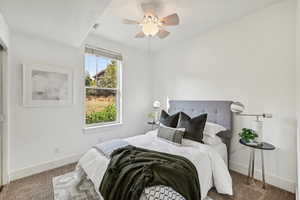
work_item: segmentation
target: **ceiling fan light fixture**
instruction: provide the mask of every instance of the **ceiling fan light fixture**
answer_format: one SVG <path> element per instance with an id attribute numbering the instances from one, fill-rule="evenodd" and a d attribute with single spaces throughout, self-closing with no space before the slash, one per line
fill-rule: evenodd
<path id="1" fill-rule="evenodd" d="M 170 35 L 170 32 L 167 31 L 163 28 L 166 26 L 175 26 L 179 24 L 179 18 L 177 13 L 167 16 L 163 18 L 159 18 L 153 11 L 149 11 L 144 14 L 144 18 L 140 21 L 125 19 L 123 21 L 124 24 L 135 24 L 139 25 L 142 29 L 142 31 L 136 34 L 134 38 L 144 38 L 145 36 L 150 37 L 158 36 L 161 39 L 163 39 Z"/>
<path id="2" fill-rule="evenodd" d="M 159 32 L 159 28 L 158 28 L 157 24 L 151 23 L 146 23 L 148 24 L 143 24 L 143 25 L 142 29 L 145 35 L 148 36 L 154 36 Z"/>
<path id="3" fill-rule="evenodd" d="M 155 36 L 159 31 L 159 20 L 157 16 L 151 13 L 146 13 L 144 16 L 143 20 L 141 26 L 142 24 L 142 30 L 146 36 Z"/>

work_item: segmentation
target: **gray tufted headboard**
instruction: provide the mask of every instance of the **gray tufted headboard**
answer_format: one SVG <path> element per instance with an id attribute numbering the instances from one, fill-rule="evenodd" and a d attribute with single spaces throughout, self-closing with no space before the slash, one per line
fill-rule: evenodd
<path id="1" fill-rule="evenodd" d="M 191 117 L 194 117 L 202 113 L 207 113 L 208 117 L 207 121 L 219 124 L 225 127 L 229 131 L 220 132 L 218 135 L 226 145 L 227 146 L 228 160 L 228 167 L 229 165 L 229 161 L 230 145 L 232 136 L 233 122 L 233 115 L 230 107 L 232 103 L 232 101 L 196 101 L 176 100 L 173 100 L 169 101 L 170 108 L 169 106 L 169 112 L 170 114 L 174 114 L 178 112 L 184 112 Z"/>

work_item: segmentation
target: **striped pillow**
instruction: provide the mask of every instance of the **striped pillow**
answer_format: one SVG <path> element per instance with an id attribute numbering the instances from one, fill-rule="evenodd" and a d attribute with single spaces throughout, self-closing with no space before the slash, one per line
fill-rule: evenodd
<path id="1" fill-rule="evenodd" d="M 160 125 L 158 131 L 158 132 L 157 136 L 173 143 L 180 144 L 182 144 L 182 137 L 183 139 L 185 129 L 183 128 L 174 128 L 165 126 L 161 124 Z"/>

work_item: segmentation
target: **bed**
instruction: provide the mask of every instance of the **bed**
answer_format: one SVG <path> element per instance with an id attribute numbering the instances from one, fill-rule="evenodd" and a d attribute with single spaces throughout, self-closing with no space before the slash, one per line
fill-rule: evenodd
<path id="1" fill-rule="evenodd" d="M 227 153 L 227 162 L 229 167 L 230 153 L 230 146 L 232 137 L 233 121 L 233 114 L 231 111 L 231 107 L 232 101 L 191 101 L 175 100 L 171 100 L 169 103 L 169 113 L 172 114 L 182 111 L 189 115 L 191 117 L 197 116 L 200 113 L 208 113 L 207 121 L 215 123 L 221 125 L 227 129 L 227 131 L 218 134 L 218 135 L 226 146 L 227 150 L 226 152 L 222 147 L 216 147 L 221 154 Z"/>
<path id="2" fill-rule="evenodd" d="M 198 173 L 201 191 L 201 199 L 204 199 L 211 188 L 215 187 L 219 193 L 232 195 L 232 181 L 228 169 L 229 152 L 232 126 L 232 114 L 230 110 L 231 101 L 170 101 L 170 105 L 169 112 L 172 113 L 183 111 L 192 117 L 202 113 L 208 113 L 208 121 L 222 125 L 229 130 L 219 135 L 222 139 L 223 143 L 216 145 L 208 145 L 190 140 L 184 139 L 181 146 L 177 146 L 157 138 L 157 132 L 156 130 L 148 132 L 145 134 L 132 137 L 125 139 L 128 143 L 135 146 L 152 150 L 174 154 L 188 158 L 196 167 Z M 80 160 L 78 164 L 92 182 L 101 199 L 103 199 L 98 191 L 102 178 L 109 163 L 109 159 L 92 147 Z"/>

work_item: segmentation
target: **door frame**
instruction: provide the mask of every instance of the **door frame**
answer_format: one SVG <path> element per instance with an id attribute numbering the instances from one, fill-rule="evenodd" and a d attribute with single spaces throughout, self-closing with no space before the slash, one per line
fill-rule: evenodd
<path id="1" fill-rule="evenodd" d="M 0 44 L 3 48 L 0 53 L 2 64 L 2 76 L 0 80 L 1 80 L 2 84 L 2 103 L 4 119 L 3 126 L 3 130 L 2 143 L 1 145 L 2 149 L 1 148 L 2 153 L 2 162 L 3 160 L 2 169 L 2 184 L 4 185 L 9 183 L 8 166 L 9 161 L 8 158 L 8 147 L 9 141 L 8 137 L 9 125 L 9 120 L 8 99 L 8 59 L 8 49 L 4 42 L 3 42 L 0 37 Z"/>

